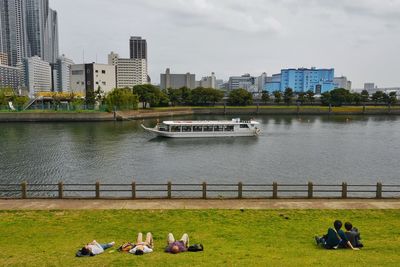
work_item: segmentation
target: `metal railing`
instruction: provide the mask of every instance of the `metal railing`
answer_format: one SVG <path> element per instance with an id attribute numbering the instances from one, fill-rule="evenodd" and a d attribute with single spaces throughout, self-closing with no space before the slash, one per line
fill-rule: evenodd
<path id="1" fill-rule="evenodd" d="M 204 183 L 196 184 L 172 183 L 161 184 L 139 183 L 133 182 L 129 184 L 101 184 L 99 181 L 94 184 L 89 183 L 73 184 L 65 184 L 61 182 L 57 184 L 29 184 L 25 181 L 20 184 L 0 184 L 0 199 L 110 199 L 150 199 L 154 198 L 175 199 L 185 198 L 194 199 L 280 199 L 288 198 L 301 199 L 331 199 L 365 198 L 367 199 L 400 198 L 400 185 L 386 185 L 379 183 L 373 185 L 369 184 L 315 184 L 311 182 L 304 184 L 280 184 L 276 182 L 269 184 L 245 184 L 241 182 L 233 184 Z"/>

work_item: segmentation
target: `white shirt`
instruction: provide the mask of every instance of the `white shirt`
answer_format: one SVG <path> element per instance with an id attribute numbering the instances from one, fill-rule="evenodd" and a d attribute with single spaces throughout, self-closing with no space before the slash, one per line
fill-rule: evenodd
<path id="1" fill-rule="evenodd" d="M 93 244 L 88 245 L 88 246 L 93 254 L 96 255 L 100 254 L 104 252 L 104 250 L 98 242 L 96 242 Z"/>
<path id="2" fill-rule="evenodd" d="M 143 252 L 145 253 L 149 253 L 153 252 L 153 250 L 145 245 L 143 247 Z M 128 252 L 134 254 L 135 254 L 136 250 L 136 247 L 135 247 Z"/>

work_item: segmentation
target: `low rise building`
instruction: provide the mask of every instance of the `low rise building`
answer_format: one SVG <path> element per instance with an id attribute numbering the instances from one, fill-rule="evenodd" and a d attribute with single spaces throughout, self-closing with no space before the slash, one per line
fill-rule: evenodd
<path id="1" fill-rule="evenodd" d="M 217 87 L 216 81 L 217 83 L 216 77 L 214 72 L 212 72 L 210 76 L 203 77 L 200 81 L 196 82 L 196 87 L 211 88 L 216 89 Z"/>
<path id="2" fill-rule="evenodd" d="M 347 78 L 348 77 L 342 76 L 340 77 L 335 77 L 334 80 L 335 88 L 342 88 L 350 91 L 352 86 L 351 80 L 350 82 Z"/>
<path id="3" fill-rule="evenodd" d="M 245 74 L 241 76 L 233 76 L 229 78 L 228 85 L 228 89 L 229 91 L 239 89 L 244 89 L 250 92 L 257 92 L 258 90 L 258 85 L 256 82 L 256 78 L 252 76 L 249 74 Z"/>
<path id="4" fill-rule="evenodd" d="M 51 67 L 49 63 L 43 60 L 37 56 L 33 56 L 35 57 L 27 58 L 23 59 L 22 64 L 20 64 L 21 76 L 20 75 L 22 88 L 26 90 L 30 98 L 35 98 L 37 93 L 46 92 L 52 92 L 52 82 Z"/>
<path id="5" fill-rule="evenodd" d="M 18 68 L 0 64 L 0 89 L 3 88 L 7 88 L 9 87 L 15 90 L 16 92 L 19 88 L 20 80 L 20 69 Z"/>
<path id="6" fill-rule="evenodd" d="M 190 89 L 195 89 L 196 85 L 196 83 L 195 74 L 188 73 L 184 74 L 171 74 L 169 68 L 167 68 L 165 74 L 161 74 L 160 77 L 160 88 L 163 89 L 178 89 L 184 87 L 186 87 Z"/>
<path id="7" fill-rule="evenodd" d="M 92 93 L 99 88 L 105 93 L 109 92 L 116 88 L 115 66 L 106 64 L 88 63 L 90 64 L 77 64 L 71 66 L 71 91 L 75 93 L 86 95 L 89 93 Z"/>

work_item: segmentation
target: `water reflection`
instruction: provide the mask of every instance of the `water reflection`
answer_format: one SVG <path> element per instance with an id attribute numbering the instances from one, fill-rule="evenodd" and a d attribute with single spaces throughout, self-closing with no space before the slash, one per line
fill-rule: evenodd
<path id="1" fill-rule="evenodd" d="M 26 180 L 32 183 L 65 181 L 70 182 L 131 182 L 133 178 L 142 182 L 165 182 L 168 178 L 174 181 L 197 182 L 207 181 L 214 182 L 270 182 L 274 181 L 291 182 L 328 182 L 346 181 L 364 183 L 380 181 L 397 183 L 400 169 L 398 165 L 398 152 L 400 148 L 400 117 L 390 116 L 253 116 L 262 124 L 263 134 L 255 138 L 224 138 L 176 139 L 154 138 L 140 127 L 141 121 L 82 123 L 28 123 L 0 124 L 0 182 L 20 182 Z M 232 119 L 232 116 L 184 116 L 165 118 L 159 120 L 199 120 Z M 154 126 L 157 122 L 157 118 L 144 121 L 147 126 Z M 251 117 L 241 116 L 244 121 Z"/>

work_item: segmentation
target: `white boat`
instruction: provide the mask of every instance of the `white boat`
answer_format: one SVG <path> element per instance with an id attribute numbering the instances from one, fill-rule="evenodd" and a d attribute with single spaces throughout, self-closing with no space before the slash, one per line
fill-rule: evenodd
<path id="1" fill-rule="evenodd" d="M 154 128 L 147 128 L 142 123 L 142 127 L 147 131 L 162 137 L 177 138 L 188 138 L 211 137 L 244 137 L 257 136 L 261 134 L 260 123 L 254 120 L 246 121 L 242 121 L 239 119 L 232 119 L 230 122 L 229 120 L 223 121 L 163 121 L 162 123 L 158 123 Z"/>

